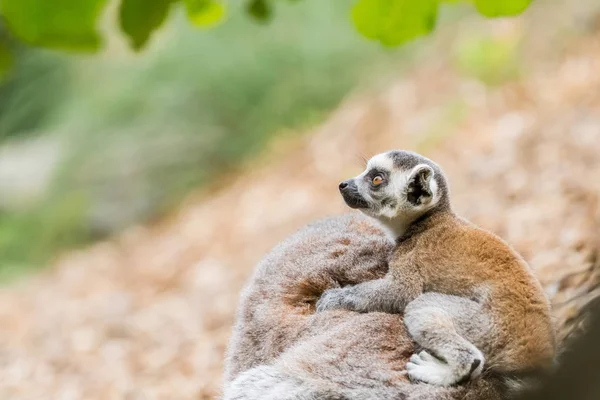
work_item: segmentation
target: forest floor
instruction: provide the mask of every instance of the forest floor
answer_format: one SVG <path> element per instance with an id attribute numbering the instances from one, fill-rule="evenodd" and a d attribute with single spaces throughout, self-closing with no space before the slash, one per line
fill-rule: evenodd
<path id="1" fill-rule="evenodd" d="M 362 158 L 394 147 L 421 151 L 442 165 L 449 175 L 456 212 L 505 238 L 529 261 L 551 299 L 561 340 L 569 334 L 582 307 L 600 292 L 600 38 L 598 25 L 591 24 L 585 32 L 558 50 L 540 46 L 524 78 L 491 88 L 458 74 L 445 61 L 416 63 L 400 80 L 377 92 L 360 94 L 348 99 L 323 125 L 301 137 L 273 144 L 258 161 L 248 165 L 243 175 L 221 179 L 220 184 L 189 199 L 175 215 L 155 225 L 131 228 L 116 238 L 63 256 L 52 268 L 0 289 L 0 399 L 211 399 L 219 395 L 224 353 L 229 337 L 239 293 L 257 261 L 280 240 L 315 218 L 347 212 L 337 190 L 337 182 L 362 170 Z M 520 21 L 501 25 L 501 31 L 532 32 Z"/>

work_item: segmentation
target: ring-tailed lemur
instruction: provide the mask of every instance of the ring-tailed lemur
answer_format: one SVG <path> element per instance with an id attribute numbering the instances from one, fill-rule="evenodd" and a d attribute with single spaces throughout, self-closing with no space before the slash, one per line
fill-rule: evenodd
<path id="1" fill-rule="evenodd" d="M 386 277 L 352 286 L 331 289 L 324 293 L 317 305 L 318 311 L 344 309 L 365 312 L 379 311 L 404 314 L 404 321 L 411 336 L 424 350 L 413 355 L 407 365 L 408 374 L 413 380 L 446 386 L 468 380 L 480 374 L 484 367 L 492 372 L 527 376 L 551 366 L 555 355 L 555 342 L 549 303 L 540 285 L 523 259 L 501 239 L 455 215 L 451 209 L 447 181 L 439 166 L 423 156 L 407 151 L 391 151 L 373 157 L 362 174 L 340 184 L 339 188 L 347 205 L 381 222 L 396 241 Z"/>
<path id="2" fill-rule="evenodd" d="M 343 310 L 315 314 L 315 304 L 325 289 L 357 284 L 384 277 L 388 269 L 386 264 L 394 245 L 375 221 L 358 213 L 322 220 L 309 225 L 287 239 L 263 258 L 242 294 L 226 361 L 225 400 L 373 400 L 377 399 L 408 400 L 502 400 L 504 391 L 501 380 L 491 375 L 454 387 L 442 387 L 410 382 L 406 374 L 406 364 L 414 350 L 413 342 L 407 332 L 401 315 L 385 313 L 359 313 Z"/>

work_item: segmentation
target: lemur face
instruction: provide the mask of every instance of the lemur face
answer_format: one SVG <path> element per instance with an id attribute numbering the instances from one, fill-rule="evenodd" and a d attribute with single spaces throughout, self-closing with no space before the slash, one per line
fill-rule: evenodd
<path id="1" fill-rule="evenodd" d="M 374 156 L 369 160 L 365 171 L 358 176 L 340 183 L 339 189 L 347 205 L 383 222 L 398 219 L 406 220 L 415 218 L 435 206 L 441 199 L 440 183 L 445 189 L 445 180 L 438 166 L 430 160 L 413 152 L 403 151 L 391 151 Z"/>

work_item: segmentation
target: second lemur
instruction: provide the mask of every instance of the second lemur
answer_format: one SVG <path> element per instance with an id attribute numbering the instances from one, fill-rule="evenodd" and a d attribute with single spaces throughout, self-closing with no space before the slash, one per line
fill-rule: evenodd
<path id="1" fill-rule="evenodd" d="M 450 203 L 448 183 L 440 167 L 432 161 L 416 153 L 405 151 L 390 151 L 371 158 L 363 174 L 339 184 L 339 188 L 346 204 L 380 221 L 397 242 L 389 263 L 389 271 L 384 278 L 326 291 L 317 304 L 317 311 L 342 308 L 363 312 L 379 311 L 405 314 L 405 323 L 411 336 L 423 350 L 412 356 L 406 368 L 412 380 L 447 386 L 474 378 L 484 370 L 514 376 L 530 376 L 552 365 L 555 354 L 555 341 L 548 300 L 541 286 L 524 260 L 507 244 L 497 236 L 474 225 L 454 213 Z"/>

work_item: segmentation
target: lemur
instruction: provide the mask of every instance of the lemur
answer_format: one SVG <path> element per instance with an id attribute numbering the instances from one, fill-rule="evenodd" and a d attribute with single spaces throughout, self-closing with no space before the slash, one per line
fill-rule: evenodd
<path id="1" fill-rule="evenodd" d="M 261 260 L 242 293 L 235 324 L 227 354 L 224 393 L 224 400 L 373 400 L 377 399 L 406 400 L 503 400 L 506 389 L 502 377 L 485 376 L 462 385 L 446 387 L 410 382 L 406 374 L 405 366 L 414 351 L 414 344 L 405 328 L 402 315 L 386 313 L 359 313 L 343 310 L 315 314 L 315 304 L 326 289 L 365 282 L 384 277 L 388 270 L 387 261 L 394 247 L 393 243 L 374 219 L 355 213 L 327 218 L 310 224 L 284 240 Z M 466 304 L 471 300 L 459 299 Z"/>
<path id="2" fill-rule="evenodd" d="M 411 380 L 446 386 L 457 384 L 478 376 L 485 369 L 499 374 L 530 376 L 552 365 L 555 354 L 555 342 L 549 303 L 541 286 L 523 259 L 500 238 L 456 215 L 451 206 L 447 179 L 438 164 L 420 155 L 407 151 L 390 151 L 375 156 L 369 160 L 365 172 L 340 184 L 339 189 L 347 205 L 379 221 L 394 239 L 396 244 L 389 261 L 389 271 L 385 277 L 351 286 L 330 289 L 323 294 L 317 304 L 317 311 L 340 309 L 368 312 L 404 313 L 404 321 L 411 336 L 423 350 L 412 355 L 406 367 Z"/>

